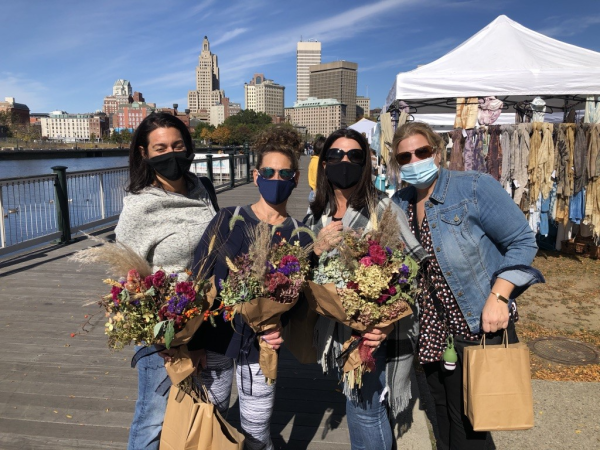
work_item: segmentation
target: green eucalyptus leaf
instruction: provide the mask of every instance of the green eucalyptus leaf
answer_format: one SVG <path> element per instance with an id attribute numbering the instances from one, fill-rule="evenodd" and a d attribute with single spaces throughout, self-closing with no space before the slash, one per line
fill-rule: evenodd
<path id="1" fill-rule="evenodd" d="M 167 322 L 166 328 L 164 336 L 165 344 L 166 348 L 169 349 L 175 334 L 174 329 L 174 322 L 171 320 Z"/>
<path id="2" fill-rule="evenodd" d="M 156 291 L 154 287 L 155 286 L 152 286 L 145 292 L 144 293 L 145 296 L 152 296 L 156 295 Z"/>
<path id="3" fill-rule="evenodd" d="M 163 327 L 165 326 L 166 322 L 167 321 L 161 321 L 154 326 L 154 337 L 156 338 L 163 334 Z"/>

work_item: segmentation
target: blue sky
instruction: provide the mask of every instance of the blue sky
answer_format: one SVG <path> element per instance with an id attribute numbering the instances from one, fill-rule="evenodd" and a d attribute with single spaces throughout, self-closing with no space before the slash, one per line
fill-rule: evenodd
<path id="1" fill-rule="evenodd" d="M 244 82 L 249 82 L 254 73 L 261 73 L 286 87 L 285 106 L 292 106 L 295 99 L 295 44 L 302 38 L 322 41 L 322 62 L 346 60 L 358 63 L 358 95 L 369 95 L 372 109 L 382 105 L 397 73 L 437 59 L 477 32 L 502 13 L 527 27 L 557 39 L 600 52 L 600 0 L 530 0 L 386 0 L 374 1 L 338 0 L 252 0 L 248 1 L 208 0 L 193 1 L 177 0 L 106 0 L 98 2 L 76 0 L 30 1 L 0 0 L 0 100 L 9 95 L 28 105 L 32 112 L 47 112 L 58 109 L 74 113 L 91 112 L 101 108 L 103 97 L 112 93 L 112 85 L 119 78 L 130 80 L 134 90 L 142 92 L 146 100 L 162 108 L 178 102 L 180 110 L 187 107 L 187 91 L 195 88 L 195 72 L 203 36 L 208 36 L 212 52 L 218 55 L 222 88 L 232 101 L 244 104 Z"/>

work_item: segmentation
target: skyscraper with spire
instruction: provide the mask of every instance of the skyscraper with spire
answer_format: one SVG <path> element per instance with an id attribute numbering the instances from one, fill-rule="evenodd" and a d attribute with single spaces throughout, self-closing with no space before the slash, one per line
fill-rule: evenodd
<path id="1" fill-rule="evenodd" d="M 310 75 L 309 66 L 321 64 L 321 43 L 316 41 L 302 41 L 297 43 L 297 73 L 296 96 L 296 101 L 306 100 L 309 96 L 310 88 Z"/>
<path id="2" fill-rule="evenodd" d="M 203 36 L 202 49 L 199 58 L 198 66 L 196 68 L 196 90 L 188 91 L 188 107 L 191 113 L 198 113 L 202 116 L 206 115 L 206 120 L 208 120 L 210 107 L 221 103 L 224 93 L 220 88 L 219 71 L 217 55 L 210 52 L 210 45 L 207 36 Z"/>

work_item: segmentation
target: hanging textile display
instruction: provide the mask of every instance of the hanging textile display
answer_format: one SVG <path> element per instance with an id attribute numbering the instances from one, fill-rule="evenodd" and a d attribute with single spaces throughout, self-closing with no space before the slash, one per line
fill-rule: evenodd
<path id="1" fill-rule="evenodd" d="M 474 170 L 475 162 L 475 138 L 476 132 L 473 128 L 465 131 L 466 135 L 464 145 L 463 155 L 464 169 L 466 171 Z"/>
<path id="2" fill-rule="evenodd" d="M 528 175 L 527 170 L 530 148 L 530 142 L 531 124 L 519 124 L 515 126 L 518 140 L 518 145 L 514 145 L 515 153 L 512 159 L 514 166 L 512 174 L 513 178 L 514 192 L 514 201 L 519 205 L 523 211 L 528 211 L 529 209 L 527 198 L 522 202 L 523 195 L 528 182 Z"/>
<path id="3" fill-rule="evenodd" d="M 515 114 L 515 123 L 519 124 L 520 123 L 530 123 L 533 113 L 532 114 L 531 104 L 527 102 L 518 102 L 514 107 L 516 111 Z"/>
<path id="4" fill-rule="evenodd" d="M 588 96 L 586 99 L 586 103 L 584 117 L 584 123 L 600 123 L 600 101 L 596 102 L 596 96 Z"/>
<path id="5" fill-rule="evenodd" d="M 484 146 L 486 145 L 487 135 L 487 131 L 483 128 L 479 128 L 476 132 L 474 151 L 474 157 L 472 170 L 480 172 L 485 172 L 486 168 L 484 156 Z"/>
<path id="6" fill-rule="evenodd" d="M 547 199 L 552 188 L 553 182 L 551 177 L 554 170 L 554 148 L 552 135 L 553 133 L 553 125 L 549 123 L 542 123 L 542 131 L 543 135 L 537 160 L 539 165 L 540 183 L 540 191 L 544 199 Z"/>
<path id="7" fill-rule="evenodd" d="M 464 141 L 463 130 L 459 128 L 460 129 L 456 129 L 449 133 L 452 140 L 453 144 L 450 156 L 449 167 L 450 170 L 457 170 L 461 171 L 464 170 L 464 166 L 463 151 Z"/>
<path id="8" fill-rule="evenodd" d="M 546 102 L 538 96 L 534 98 L 534 99 L 531 103 L 531 108 L 533 112 L 532 117 L 532 122 L 544 122 L 545 113 L 546 109 Z"/>
<path id="9" fill-rule="evenodd" d="M 515 125 L 501 125 L 500 145 L 502 152 L 502 159 L 501 172 L 502 174 L 499 181 L 508 192 L 511 193 L 512 189 L 510 185 L 513 177 L 513 166 L 511 159 L 514 154 L 514 150 L 513 146 L 515 142 L 513 139 L 513 135 L 516 129 Z"/>
<path id="10" fill-rule="evenodd" d="M 470 98 L 456 98 L 456 115 L 454 128 L 472 129 L 476 126 L 478 113 L 478 108 L 479 102 L 477 97 Z"/>
<path id="11" fill-rule="evenodd" d="M 600 124 L 592 124 L 589 131 L 588 158 L 588 171 L 589 179 L 586 191 L 585 218 L 584 222 L 591 225 L 594 236 L 596 240 L 600 239 Z"/>
<path id="12" fill-rule="evenodd" d="M 391 144 L 393 139 L 394 132 L 391 115 L 390 113 L 383 113 L 380 115 L 381 133 L 380 143 L 381 149 L 381 156 L 385 164 L 388 165 L 391 148 Z"/>
<path id="13" fill-rule="evenodd" d="M 497 120 L 501 113 L 504 105 L 502 101 L 493 96 L 489 97 L 485 97 L 478 100 L 478 115 L 477 119 L 480 125 L 491 125 Z"/>
<path id="14" fill-rule="evenodd" d="M 588 148 L 586 134 L 587 130 L 587 126 L 580 125 L 576 128 L 574 150 L 574 194 L 576 195 L 584 189 L 588 182 L 588 174 L 587 170 L 588 160 Z"/>
<path id="15" fill-rule="evenodd" d="M 488 152 L 486 156 L 486 161 L 487 173 L 499 181 L 501 176 L 501 172 L 502 150 L 500 146 L 500 138 L 501 128 L 497 125 L 488 126 L 489 140 Z"/>

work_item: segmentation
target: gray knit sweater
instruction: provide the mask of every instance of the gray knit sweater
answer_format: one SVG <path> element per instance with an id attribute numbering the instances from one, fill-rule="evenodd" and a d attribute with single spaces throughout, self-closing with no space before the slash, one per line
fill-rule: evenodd
<path id="1" fill-rule="evenodd" d="M 125 197 L 124 204 L 115 232 L 117 241 L 129 246 L 152 265 L 154 270 L 163 269 L 168 272 L 182 272 L 185 268 L 190 269 L 196 247 L 199 243 L 206 227 L 215 213 L 207 192 L 201 183 L 194 179 L 194 185 L 186 196 L 177 193 L 167 192 L 160 188 L 148 186 L 138 194 L 132 194 Z"/>

